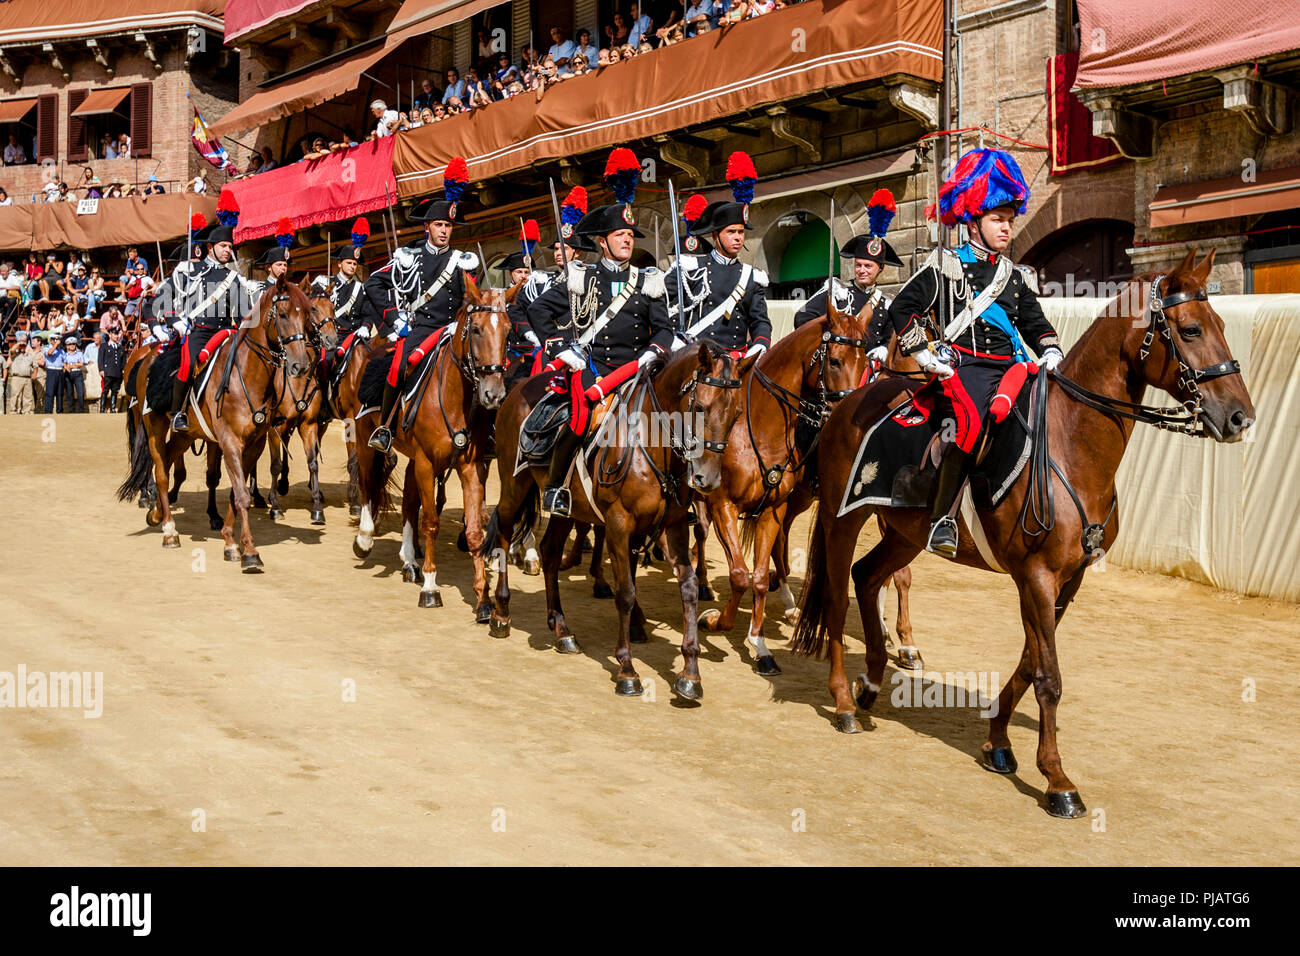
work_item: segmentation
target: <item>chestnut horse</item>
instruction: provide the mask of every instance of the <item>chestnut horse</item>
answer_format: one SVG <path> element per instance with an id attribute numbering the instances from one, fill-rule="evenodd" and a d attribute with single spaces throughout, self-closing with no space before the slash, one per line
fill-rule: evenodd
<path id="1" fill-rule="evenodd" d="M 171 512 L 168 491 L 168 468 L 195 442 L 211 434 L 223 457 L 231 486 L 230 503 L 222 530 L 225 560 L 240 560 L 244 573 L 260 573 L 264 567 L 254 543 L 247 515 L 250 499 L 244 476 L 261 452 L 277 399 L 275 380 L 277 367 L 285 363 L 290 380 L 314 374 L 314 366 L 305 346 L 307 318 L 312 306 L 300 287 L 282 279 L 262 292 L 252 312 L 210 358 L 211 379 L 199 402 L 200 413 L 190 415 L 190 429 L 181 435 L 170 433 L 170 417 L 166 409 L 152 409 L 142 414 L 135 438 L 130 473 L 117 492 L 121 501 L 149 488 L 151 463 L 156 494 L 146 520 L 150 526 L 162 525 L 164 547 L 179 548 L 181 543 Z M 138 375 L 132 383 L 130 393 L 143 410 L 146 400 L 147 375 Z M 217 383 L 233 349 L 233 361 L 227 389 L 222 395 Z M 240 544 L 234 545 L 233 524 L 236 513 L 240 521 Z"/>
<path id="2" fill-rule="evenodd" d="M 1062 685 L 1056 649 L 1056 628 L 1090 564 L 1116 540 L 1118 522 L 1115 477 L 1135 423 L 1143 422 L 1225 442 L 1240 441 L 1255 416 L 1252 403 L 1225 340 L 1223 322 L 1206 300 L 1205 285 L 1215 253 L 1195 265 L 1195 249 L 1170 273 L 1135 278 L 1081 337 L 1049 380 L 1035 382 L 1032 458 L 999 506 L 976 513 L 995 567 L 986 562 L 963 520 L 956 561 L 985 570 L 1007 569 L 1018 589 L 1026 643 L 1014 674 L 1001 691 L 981 754 L 984 768 L 1008 774 L 1017 769 L 1006 728 L 1023 692 L 1033 685 L 1039 708 L 1038 770 L 1047 778 L 1047 811 L 1056 817 L 1078 817 L 1087 812 L 1077 789 L 1063 770 L 1055 736 Z M 828 643 L 836 728 L 849 734 L 861 730 L 855 709 L 871 707 L 883 685 L 886 659 L 878 615 L 870 612 L 885 579 L 923 550 L 930 529 L 927 510 L 878 507 L 886 529 L 882 541 L 861 560 L 852 562 L 858 533 L 872 509 L 865 506 L 837 515 L 862 437 L 894 403 L 899 383 L 887 379 L 860 390 L 837 409 L 823 432 L 819 465 L 822 504 L 813 525 L 810 555 L 793 649 L 818 656 Z M 855 695 L 845 674 L 843 634 L 851 575 L 866 633 L 866 671 Z M 1148 385 L 1166 391 L 1184 407 L 1160 409 L 1139 404 Z M 1133 315 L 1125 303 L 1148 302 L 1144 312 Z"/>
<path id="3" fill-rule="evenodd" d="M 603 525 L 615 581 L 615 600 L 620 618 L 616 655 L 619 665 L 615 692 L 621 696 L 640 696 L 642 688 L 631 658 L 630 641 L 645 641 L 644 617 L 636 605 L 634 540 L 653 540 L 664 531 L 684 607 L 683 666 L 673 689 L 683 699 L 698 700 L 703 696 L 698 664 L 697 591 L 689 544 L 692 492 L 710 493 L 721 481 L 721 459 L 740 408 L 740 379 L 755 359 L 739 361 L 707 339 L 678 353 L 651 379 L 643 369 L 617 400 L 612 421 L 592 423 L 593 437 L 600 436 L 591 461 L 590 492 L 584 487 L 578 462 L 569 483 L 573 511 L 571 517 L 550 516 L 541 545 L 549 624 L 561 653 L 580 653 L 579 645 L 566 624 L 559 597 L 558 566 L 570 529 L 576 520 Z M 543 465 L 515 471 L 520 427 L 543 394 L 550 375 L 542 373 L 511 392 L 497 417 L 497 462 L 502 491 L 479 556 L 500 555 L 489 633 L 504 638 L 510 630 L 507 548 L 530 531 L 537 517 L 538 489 L 547 471 Z M 647 422 L 668 439 L 648 443 L 643 431 Z"/>
<path id="4" fill-rule="evenodd" d="M 484 536 L 482 518 L 487 470 L 485 455 L 490 435 L 490 411 L 499 407 L 505 398 L 506 345 L 510 324 L 506 311 L 521 285 L 506 289 L 481 289 L 467 282 L 464 300 L 455 323 L 442 333 L 450 340 L 440 344 L 418 409 L 409 429 L 403 427 L 405 408 L 396 410 L 393 447 L 411 459 L 404 490 L 401 556 L 406 577 L 413 580 L 416 572 L 415 533 L 417 513 L 423 546 L 418 607 L 441 607 L 443 602 L 436 580 L 435 543 L 439 526 L 438 481 L 452 466 L 457 469 L 462 487 L 467 538 L 473 555 L 477 620 L 486 624 L 490 609 L 484 560 L 477 553 Z M 376 523 L 388 503 L 386 487 L 396 456 L 380 456 L 366 444 L 378 423 L 378 409 L 366 409 L 356 417 L 355 440 L 362 501 L 358 532 L 353 543 L 354 554 L 363 558 L 372 550 Z"/>

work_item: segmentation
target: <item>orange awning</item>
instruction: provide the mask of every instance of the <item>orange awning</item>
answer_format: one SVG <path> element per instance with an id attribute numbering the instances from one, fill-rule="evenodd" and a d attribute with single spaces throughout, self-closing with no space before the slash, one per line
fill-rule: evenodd
<path id="1" fill-rule="evenodd" d="M 71 115 L 80 118 L 88 116 L 114 113 L 118 107 L 131 91 L 130 87 L 117 88 L 92 91 L 79 107 L 72 111 Z"/>
<path id="2" fill-rule="evenodd" d="M 0 123 L 9 123 L 21 121 L 37 104 L 37 98 L 25 98 L 0 101 Z"/>
<path id="3" fill-rule="evenodd" d="M 1240 176 L 1199 183 L 1159 188 L 1150 205 L 1150 224 L 1153 228 L 1261 214 L 1300 207 L 1300 168 L 1294 167 L 1257 174 L 1256 182 L 1243 182 Z"/>
<path id="4" fill-rule="evenodd" d="M 222 136 L 257 127 L 311 108 L 356 89 L 360 83 L 361 74 L 393 50 L 389 45 L 379 44 L 349 58 L 322 67 L 257 93 L 208 126 L 213 136 Z"/>
<path id="5" fill-rule="evenodd" d="M 403 39 L 416 35 L 432 32 L 470 18 L 484 11 L 503 4 L 508 0 L 406 0 L 390 23 L 387 31 L 390 37 L 400 34 Z"/>

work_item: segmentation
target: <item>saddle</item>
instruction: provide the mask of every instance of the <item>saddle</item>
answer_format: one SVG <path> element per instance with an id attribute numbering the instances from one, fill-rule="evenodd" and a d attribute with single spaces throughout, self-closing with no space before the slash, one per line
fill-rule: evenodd
<path id="1" fill-rule="evenodd" d="M 535 401 L 532 409 L 521 424 L 518 445 L 518 466 L 546 466 L 562 428 L 568 427 L 572 413 L 570 395 L 553 392 L 547 387 L 552 375 L 536 375 L 524 384 L 526 398 Z M 589 418 L 582 454 L 586 454 L 588 446 L 600 432 L 601 425 L 614 406 L 616 400 L 633 382 L 629 379 L 604 397 L 590 405 Z"/>
<path id="2" fill-rule="evenodd" d="M 947 443 L 940 434 L 941 420 L 930 414 L 941 390 L 936 382 L 930 382 L 905 403 L 876 416 L 859 445 L 849 483 L 836 517 L 866 505 L 902 508 L 929 508 L 937 467 Z M 991 509 L 1002 501 L 1028 462 L 1033 443 L 1028 427 L 1032 389 L 1023 387 L 1034 378 L 1023 365 L 1014 367 L 1004 378 L 977 442 L 977 457 L 969 481 L 976 508 Z"/>
<path id="3" fill-rule="evenodd" d="M 437 345 L 421 356 L 415 365 L 407 364 L 404 392 L 401 397 L 403 427 L 409 427 L 406 417 L 414 412 L 431 376 L 430 371 L 438 354 L 450 345 L 452 335 L 443 335 Z M 363 409 L 381 406 L 383 391 L 394 360 L 392 352 L 368 358 L 358 391 L 358 397 Z M 397 348 L 402 348 L 399 341 Z"/>

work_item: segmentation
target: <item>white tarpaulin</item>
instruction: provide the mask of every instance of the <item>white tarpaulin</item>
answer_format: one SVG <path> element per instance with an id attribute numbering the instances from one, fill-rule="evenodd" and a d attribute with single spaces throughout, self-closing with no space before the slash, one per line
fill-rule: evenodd
<path id="1" fill-rule="evenodd" d="M 1245 594 L 1300 603 L 1300 410 L 1300 295 L 1211 296 L 1210 303 L 1225 322 L 1228 346 L 1241 364 L 1243 377 L 1255 407 L 1257 422 L 1244 442 L 1226 445 L 1137 425 L 1118 474 L 1120 532 L 1107 560 L 1126 567 L 1168 573 Z M 1041 299 L 1041 303 L 1068 350 L 1106 304 L 1102 299 Z M 794 313 L 802 302 L 769 302 L 775 339 L 790 331 Z M 1161 406 L 1177 404 L 1166 394 L 1148 390 L 1145 402 Z"/>

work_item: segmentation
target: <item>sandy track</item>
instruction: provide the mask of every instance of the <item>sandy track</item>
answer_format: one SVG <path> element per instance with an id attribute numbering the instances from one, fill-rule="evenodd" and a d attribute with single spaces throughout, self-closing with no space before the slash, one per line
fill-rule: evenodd
<path id="1" fill-rule="evenodd" d="M 975 765 L 984 725 L 973 708 L 896 708 L 882 698 L 856 738 L 832 732 L 824 663 L 793 659 L 783 650 L 790 628 L 769 624 L 769 640 L 785 673 L 772 683 L 752 673 L 742 643 L 747 609 L 732 635 L 705 636 L 703 706 L 677 706 L 667 689 L 679 661 L 680 605 L 672 578 L 660 567 L 640 573 L 641 601 L 652 623 L 650 643 L 632 648 L 644 683 L 654 682 L 655 701 L 616 699 L 611 683 L 616 610 L 575 573 L 564 586 L 567 614 L 586 655 L 564 658 L 550 650 L 540 580 L 512 573 L 514 633 L 496 641 L 472 621 L 469 561 L 453 547 L 460 514 L 458 482 L 451 481 L 438 570 L 446 607 L 418 610 L 415 586 L 401 583 L 393 518 L 366 563 L 354 559 L 343 496 L 344 457 L 337 427 L 325 439 L 326 527 L 308 524 L 305 470 L 297 444 L 287 519 L 275 525 L 259 512 L 254 530 L 268 573 L 246 577 L 221 560 L 221 537 L 207 530 L 196 458 L 177 514 L 183 548 L 166 551 L 138 508 L 112 497 L 126 467 L 121 418 L 60 416 L 51 442 L 40 417 L 0 417 L 0 483 L 5 499 L 0 671 L 102 671 L 103 717 L 66 709 L 0 709 L 7 755 L 0 773 L 0 862 L 7 864 L 572 863 L 896 863 L 1201 864 L 1298 863 L 1295 782 L 1299 608 L 1114 568 L 1091 575 L 1062 626 L 1062 759 L 1094 816 L 1069 823 L 1049 818 L 1040 805 L 1044 781 L 1033 767 L 1038 713 L 1030 695 L 1011 725 L 1020 774 L 1002 779 Z M 1011 672 L 1023 642 L 1010 579 L 954 567 L 924 555 L 915 567 L 913 612 L 918 642 L 933 670 Z M 850 667 L 862 669 L 861 627 L 851 607 Z M 1242 680 L 1255 681 L 1256 702 L 1242 701 Z M 344 681 L 355 681 L 356 701 L 344 701 Z M 726 586 L 716 559 L 710 582 Z"/>

